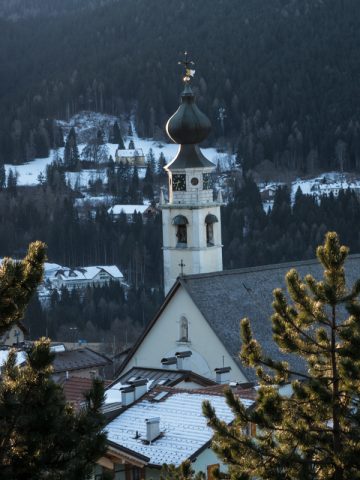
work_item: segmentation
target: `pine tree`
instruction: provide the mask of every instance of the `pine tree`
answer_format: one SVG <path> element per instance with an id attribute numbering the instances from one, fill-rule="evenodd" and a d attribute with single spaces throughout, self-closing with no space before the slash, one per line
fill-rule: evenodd
<path id="1" fill-rule="evenodd" d="M 260 346 L 252 336 L 250 319 L 244 319 L 241 324 L 243 343 L 241 358 L 245 365 L 256 368 L 260 384 L 256 405 L 248 412 L 229 389 L 226 393 L 227 401 L 234 413 L 236 419 L 230 427 L 220 421 L 209 403 L 204 403 L 204 412 L 215 433 L 212 449 L 229 465 L 229 474 L 231 479 L 304 480 L 352 480 L 360 478 L 360 413 L 359 409 L 360 347 L 360 280 L 351 289 L 346 286 L 344 263 L 348 253 L 348 248 L 340 245 L 337 233 L 331 232 L 326 235 L 324 245 L 318 247 L 317 256 L 324 269 L 323 281 L 318 282 L 309 274 L 302 280 L 294 268 L 287 273 L 286 282 L 291 304 L 282 290 L 274 290 L 274 313 L 272 317 L 274 339 L 282 351 L 300 356 L 304 361 L 305 371 L 294 372 L 286 362 L 276 362 L 264 356 Z M 245 435 L 244 430 L 249 423 L 256 425 L 258 433 L 252 439 Z M 291 395 L 283 395 L 279 387 L 291 379 Z"/>
<path id="2" fill-rule="evenodd" d="M 6 185 L 6 172 L 5 167 L 3 163 L 0 163 L 0 191 L 4 189 Z"/>
<path id="3" fill-rule="evenodd" d="M 17 172 L 10 169 L 9 172 L 7 179 L 7 188 L 9 192 L 10 193 L 15 196 L 16 196 L 17 192 L 17 180 L 18 176 Z"/>
<path id="4" fill-rule="evenodd" d="M 160 480 L 203 480 L 206 478 L 204 472 L 198 472 L 196 475 L 195 472 L 192 468 L 191 462 L 188 460 L 176 467 L 173 465 L 166 465 L 168 464 L 163 465 L 160 476 Z"/>
<path id="5" fill-rule="evenodd" d="M 74 170 L 78 169 L 80 164 L 80 157 L 77 145 L 76 133 L 74 128 L 71 128 L 68 135 L 65 145 L 64 152 L 64 163 L 65 167 Z"/>
<path id="6" fill-rule="evenodd" d="M 41 242 L 33 242 L 29 247 L 26 257 L 21 261 L 14 261 L 9 258 L 5 258 L 2 263 L 0 269 L 0 335 L 7 331 L 10 327 L 18 322 L 23 316 L 25 310 L 32 296 L 42 279 L 43 273 L 43 265 L 46 255 L 46 250 L 45 245 Z"/>
<path id="7" fill-rule="evenodd" d="M 103 386 L 101 380 L 94 381 L 92 389 L 85 396 L 83 409 L 78 413 L 66 403 L 61 386 L 55 384 L 51 378 L 53 355 L 50 351 L 50 341 L 42 338 L 33 345 L 28 353 L 25 365 L 17 368 L 15 351 L 10 352 L 9 357 L 2 370 L 2 381 L 0 385 L 0 404 L 1 408 L 0 423 L 1 432 L 0 455 L 1 480 L 22 480 L 39 478 L 81 480 L 89 478 L 94 461 L 104 453 L 106 437 L 103 431 L 104 420 L 99 410 L 103 401 Z"/>
<path id="8" fill-rule="evenodd" d="M 118 148 L 121 150 L 125 150 L 125 146 L 123 140 L 118 122 L 114 122 L 114 123 L 110 137 L 110 143 L 114 144 L 118 144 Z"/>
<path id="9" fill-rule="evenodd" d="M 128 150 L 133 150 L 135 149 L 135 145 L 133 140 L 131 139 L 128 146 Z"/>
<path id="10" fill-rule="evenodd" d="M 166 159 L 163 153 L 164 152 L 161 152 L 158 159 L 158 166 L 157 173 L 159 177 L 163 179 L 167 178 L 167 174 L 164 168 L 166 165 Z"/>
<path id="11" fill-rule="evenodd" d="M 91 472 L 93 463 L 105 452 L 106 435 L 103 431 L 104 419 L 100 412 L 104 394 L 102 382 L 94 381 L 92 389 L 85 397 L 83 409 L 77 413 L 66 403 L 61 387 L 51 380 L 53 355 L 50 351 L 50 341 L 42 338 L 30 348 L 24 365 L 16 366 L 16 351 L 11 351 L 1 371 L 0 394 L 0 468 L 2 480 L 21 480 L 38 478 L 80 480 L 88 478 Z M 44 243 L 34 242 L 30 246 L 26 257 L 21 261 L 14 261 L 5 257 L 0 268 L 0 336 L 23 317 L 24 311 L 36 289 L 42 280 L 44 263 L 46 255 Z"/>

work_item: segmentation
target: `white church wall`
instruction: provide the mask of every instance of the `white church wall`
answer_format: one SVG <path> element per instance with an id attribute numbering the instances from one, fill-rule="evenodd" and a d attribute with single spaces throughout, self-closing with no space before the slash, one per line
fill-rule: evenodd
<path id="1" fill-rule="evenodd" d="M 193 354 L 188 360 L 186 368 L 206 377 L 215 380 L 215 368 L 226 366 L 231 366 L 230 380 L 242 382 L 247 381 L 240 369 L 211 328 L 185 290 L 180 286 L 156 322 L 124 369 L 125 372 L 134 366 L 140 366 L 157 368 L 161 367 L 161 359 L 173 355 L 178 351 L 192 350 Z M 189 342 L 179 342 L 180 330 L 180 321 L 183 316 L 188 320 L 189 328 Z"/>
<path id="2" fill-rule="evenodd" d="M 208 206 L 205 208 L 183 209 L 179 208 L 163 208 L 163 243 L 165 293 L 167 293 L 175 282 L 181 271 L 180 263 L 184 263 L 183 274 L 194 274 L 214 272 L 222 270 L 222 254 L 221 229 L 220 206 Z M 185 215 L 188 221 L 187 230 L 187 247 L 177 247 L 176 226 L 172 224 L 172 220 L 178 215 Z M 208 214 L 215 215 L 219 220 L 213 224 L 214 236 L 214 246 L 208 246 L 206 236 L 206 226 L 205 219 Z"/>

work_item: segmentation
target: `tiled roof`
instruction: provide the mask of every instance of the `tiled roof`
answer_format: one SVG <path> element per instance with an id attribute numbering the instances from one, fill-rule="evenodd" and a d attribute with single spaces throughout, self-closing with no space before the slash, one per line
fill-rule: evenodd
<path id="1" fill-rule="evenodd" d="M 186 290 L 222 343 L 249 381 L 256 382 L 257 378 L 253 369 L 246 369 L 239 360 L 239 353 L 241 348 L 240 333 L 240 320 L 245 317 L 249 318 L 254 337 L 259 341 L 265 354 L 275 360 L 284 360 L 289 361 L 290 365 L 300 371 L 304 371 L 305 366 L 300 358 L 281 353 L 273 340 L 271 317 L 273 313 L 272 307 L 273 297 L 272 293 L 275 288 L 283 288 L 286 292 L 285 283 L 285 275 L 291 268 L 295 268 L 302 278 L 310 272 L 317 280 L 322 280 L 323 270 L 318 261 L 313 260 L 230 270 L 205 274 L 190 275 L 179 278 L 168 294 L 156 315 L 146 328 L 120 367 L 120 372 L 124 369 L 177 291 L 181 286 Z M 352 286 L 355 281 L 360 278 L 360 255 L 350 255 L 347 260 L 345 268 L 348 286 Z"/>
<path id="2" fill-rule="evenodd" d="M 231 355 L 243 370 L 249 381 L 257 381 L 253 370 L 242 367 L 238 355 L 241 347 L 240 334 L 240 320 L 245 317 L 249 318 L 254 337 L 259 341 L 265 354 L 275 360 L 287 360 L 295 369 L 304 370 L 304 365 L 299 357 L 282 354 L 273 340 L 271 317 L 272 313 L 273 290 L 280 287 L 285 290 L 285 274 L 292 268 L 296 268 L 301 278 L 310 273 L 318 280 L 322 280 L 323 269 L 317 260 L 310 261 L 297 262 L 226 271 L 214 273 L 185 276 L 180 279 L 181 284 L 189 294 L 203 315 Z M 353 255 L 348 257 L 345 267 L 348 286 L 352 286 L 355 281 L 360 278 L 360 255 Z"/>
<path id="3" fill-rule="evenodd" d="M 230 409 L 227 405 L 223 395 L 207 393 L 197 393 L 182 391 L 178 392 L 175 390 L 160 401 L 152 401 L 148 395 L 121 413 L 106 426 L 109 441 L 123 446 L 142 455 L 149 457 L 151 465 L 160 466 L 165 463 L 171 463 L 177 465 L 189 458 L 198 451 L 211 440 L 213 433 L 211 429 L 207 424 L 202 412 L 202 404 L 205 400 L 209 400 L 219 417 L 229 424 L 234 418 Z M 163 435 L 148 445 L 143 442 L 146 438 L 146 426 L 145 419 L 160 417 L 160 430 Z M 244 403 L 247 407 L 253 404 L 252 400 L 244 399 Z"/>
<path id="4" fill-rule="evenodd" d="M 66 400 L 78 407 L 84 400 L 84 394 L 90 391 L 92 384 L 93 380 L 92 379 L 76 377 L 69 377 L 68 379 L 64 378 L 61 383 L 65 396 Z"/>
<path id="5" fill-rule="evenodd" d="M 217 385 L 215 382 L 190 371 L 184 370 L 177 370 L 161 369 L 141 367 L 133 367 L 128 371 L 119 377 L 110 385 L 106 391 L 106 404 L 117 403 L 121 406 L 121 391 L 120 389 L 130 385 L 133 381 L 140 379 L 146 379 L 148 392 L 158 386 L 175 386 L 181 382 L 185 381 L 189 381 L 197 383 L 201 386 L 210 386 Z"/>
<path id="6" fill-rule="evenodd" d="M 69 350 L 62 352 L 56 353 L 55 358 L 53 362 L 54 373 L 58 373 L 67 371 L 84 369 L 88 368 L 105 366 L 112 362 L 111 360 L 105 356 L 86 347 L 79 349 L 73 350 Z"/>

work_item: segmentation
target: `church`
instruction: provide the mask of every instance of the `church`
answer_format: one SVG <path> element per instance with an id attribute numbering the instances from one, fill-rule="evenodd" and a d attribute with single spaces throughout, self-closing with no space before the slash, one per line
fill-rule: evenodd
<path id="1" fill-rule="evenodd" d="M 256 383 L 256 374 L 242 364 L 238 354 L 241 348 L 240 322 L 243 317 L 249 318 L 254 336 L 260 343 L 265 354 L 275 360 L 287 360 L 296 371 L 304 369 L 299 358 L 281 353 L 272 338 L 272 293 L 275 288 L 285 288 L 285 274 L 294 266 L 302 277 L 309 273 L 319 280 L 323 272 L 317 260 L 224 271 L 222 261 L 221 218 L 220 208 L 222 204 L 221 192 L 213 198 L 212 173 L 216 166 L 204 156 L 199 147 L 210 131 L 210 121 L 197 107 L 191 85 L 191 76 L 186 70 L 180 107 L 168 121 L 166 126 L 167 134 L 179 147 L 177 155 L 165 168 L 169 178 L 169 190 L 168 201 L 161 197 L 163 240 L 164 276 L 165 301 L 125 359 L 118 373 L 123 373 L 134 367 L 159 368 L 179 368 L 190 371 L 215 381 L 220 375 L 228 381 L 240 383 Z M 353 255 L 348 258 L 346 272 L 350 284 L 359 277 L 360 255 Z"/>

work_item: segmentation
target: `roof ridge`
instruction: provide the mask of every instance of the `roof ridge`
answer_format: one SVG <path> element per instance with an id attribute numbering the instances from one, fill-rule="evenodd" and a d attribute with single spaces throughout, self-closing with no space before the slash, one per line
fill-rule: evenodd
<path id="1" fill-rule="evenodd" d="M 319 262 L 318 258 L 313 258 L 313 259 L 297 261 L 291 261 L 273 264 L 259 265 L 251 267 L 245 267 L 234 269 L 224 270 L 212 272 L 186 275 L 179 277 L 180 282 L 185 280 L 190 279 L 210 278 L 214 276 L 226 276 L 243 274 L 261 271 L 276 270 L 282 268 L 295 268 L 299 266 L 318 264 Z M 350 260 L 360 258 L 360 253 L 356 254 L 348 255 L 347 260 Z"/>

